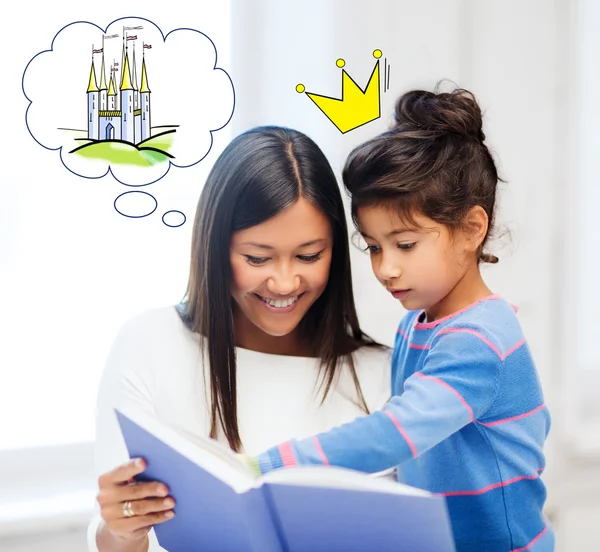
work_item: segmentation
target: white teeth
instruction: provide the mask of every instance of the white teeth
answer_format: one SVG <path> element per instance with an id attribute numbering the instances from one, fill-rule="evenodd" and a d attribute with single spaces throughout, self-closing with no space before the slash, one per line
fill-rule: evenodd
<path id="1" fill-rule="evenodd" d="M 276 308 L 285 308 L 290 306 L 297 301 L 299 296 L 297 296 L 284 300 L 274 300 L 266 298 L 261 298 L 268 304 Z"/>

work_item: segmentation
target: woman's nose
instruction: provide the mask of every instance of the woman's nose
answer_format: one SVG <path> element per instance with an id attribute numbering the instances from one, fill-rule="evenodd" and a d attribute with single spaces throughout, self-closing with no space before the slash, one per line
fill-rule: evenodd
<path id="1" fill-rule="evenodd" d="M 300 288 L 300 276 L 290 267 L 283 267 L 267 279 L 267 288 L 271 293 L 279 295 L 290 295 Z"/>

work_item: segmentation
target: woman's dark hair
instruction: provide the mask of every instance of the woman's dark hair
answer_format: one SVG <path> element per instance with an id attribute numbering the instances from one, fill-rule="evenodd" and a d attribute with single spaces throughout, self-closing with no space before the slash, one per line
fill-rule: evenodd
<path id="1" fill-rule="evenodd" d="M 346 360 L 349 364 L 361 407 L 368 411 L 355 370 L 351 353 L 361 346 L 379 346 L 360 330 L 353 297 L 347 227 L 341 193 L 332 169 L 321 150 L 310 138 L 295 130 L 272 126 L 252 129 L 235 138 L 225 149 L 214 164 L 200 196 L 193 229 L 190 275 L 185 300 L 179 309 L 181 318 L 191 330 L 206 338 L 201 340 L 203 354 L 207 348 L 210 367 L 211 410 L 211 437 L 216 437 L 219 422 L 231 448 L 239 452 L 242 446 L 237 417 L 237 402 L 235 333 L 231 289 L 230 244 L 232 233 L 260 224 L 277 215 L 303 197 L 323 212 L 331 224 L 333 239 L 331 266 L 328 282 L 322 294 L 309 309 L 299 324 L 301 338 L 314 345 L 315 356 L 321 359 L 325 400 L 342 360 Z"/>
<path id="2" fill-rule="evenodd" d="M 398 99 L 395 108 L 395 123 L 392 128 L 354 149 L 349 156 L 343 170 L 343 181 L 352 198 L 352 219 L 358 227 L 357 209 L 362 206 L 384 205 L 392 207 L 407 224 L 414 224 L 414 214 L 421 213 L 431 219 L 452 229 L 460 228 L 467 213 L 475 206 L 481 206 L 489 217 L 488 231 L 477 253 L 479 261 L 497 263 L 498 257 L 482 252 L 493 226 L 497 183 L 500 179 L 493 158 L 484 142 L 485 138 L 482 128 L 482 113 L 474 95 L 467 90 L 459 89 L 446 93 L 439 93 L 420 90 L 409 91 Z"/>

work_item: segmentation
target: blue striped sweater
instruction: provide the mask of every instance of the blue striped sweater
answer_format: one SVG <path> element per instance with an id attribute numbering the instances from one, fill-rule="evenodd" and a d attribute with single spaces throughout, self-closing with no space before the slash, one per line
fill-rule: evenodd
<path id="1" fill-rule="evenodd" d="M 512 306 L 494 294 L 448 317 L 429 323 L 421 322 L 424 312 L 408 312 L 400 323 L 395 342 L 392 372 L 393 396 L 383 409 L 313 437 L 283 443 L 249 460 L 263 472 L 299 464 L 329 464 L 372 473 L 398 466 L 398 480 L 446 497 L 458 552 L 549 552 L 554 550 L 554 532 L 542 512 L 546 497 L 545 487 L 540 477 L 545 467 L 543 448 L 550 426 L 550 419 L 531 354 Z"/>

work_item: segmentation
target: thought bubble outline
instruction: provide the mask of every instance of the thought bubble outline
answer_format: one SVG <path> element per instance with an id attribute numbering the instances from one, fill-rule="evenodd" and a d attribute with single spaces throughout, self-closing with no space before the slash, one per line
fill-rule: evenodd
<path id="1" fill-rule="evenodd" d="M 187 218 L 185 214 L 181 211 L 177 210 L 169 210 L 162 215 L 162 222 L 168 227 L 173 228 L 177 228 L 183 226 L 187 220 Z M 170 213 L 178 213 L 182 215 L 183 217 L 183 221 L 182 223 L 177 225 L 167 224 L 164 219 L 167 214 L 169 214 Z"/>
<path id="2" fill-rule="evenodd" d="M 119 214 L 128 218 L 144 218 L 153 214 L 157 210 L 158 206 L 158 202 L 154 196 L 147 192 L 134 190 L 132 191 L 128 191 L 118 195 L 115 199 L 113 203 L 114 208 Z M 122 197 L 129 194 L 143 194 L 150 197 L 154 202 L 154 208 L 148 214 L 133 216 L 135 215 L 129 215 L 118 210 L 116 205 L 118 200 Z"/>
<path id="3" fill-rule="evenodd" d="M 201 31 L 187 27 L 176 28 L 170 31 L 165 35 L 160 26 L 149 19 L 137 16 L 124 16 L 116 19 L 109 23 L 104 29 L 98 25 L 89 21 L 78 20 L 63 26 L 53 37 L 50 48 L 39 52 L 30 59 L 23 72 L 21 85 L 23 93 L 28 102 L 25 114 L 25 122 L 28 132 L 37 144 L 50 151 L 58 151 L 61 162 L 67 170 L 78 177 L 95 180 L 103 178 L 110 173 L 117 182 L 128 187 L 137 188 L 148 186 L 157 182 L 166 176 L 173 165 L 178 168 L 189 168 L 201 162 L 210 152 L 214 143 L 213 133 L 223 129 L 229 124 L 235 111 L 236 101 L 235 87 L 229 74 L 225 69 L 217 67 L 218 59 L 218 50 L 210 37 Z M 157 28 L 164 42 L 173 33 L 179 31 L 191 31 L 203 35 L 211 44 L 215 53 L 215 62 L 212 69 L 224 72 L 231 84 L 233 96 L 231 115 L 221 127 L 214 129 L 208 129 L 210 137 L 210 144 L 204 155 L 198 160 L 188 165 L 178 165 L 169 159 L 167 169 L 163 175 L 150 182 L 143 184 L 129 184 L 118 179 L 115 175 L 109 162 L 107 170 L 102 176 L 88 176 L 80 174 L 69 168 L 63 159 L 63 151 L 64 145 L 57 148 L 52 148 L 44 145 L 36 138 L 29 127 L 28 118 L 30 106 L 34 103 L 27 95 L 25 91 L 25 76 L 30 65 L 38 56 L 48 52 L 54 52 L 54 43 L 57 37 L 68 27 L 79 24 L 88 24 L 99 29 L 102 33 L 106 33 L 109 27 L 115 23 L 126 19 L 135 19 L 148 22 Z"/>

